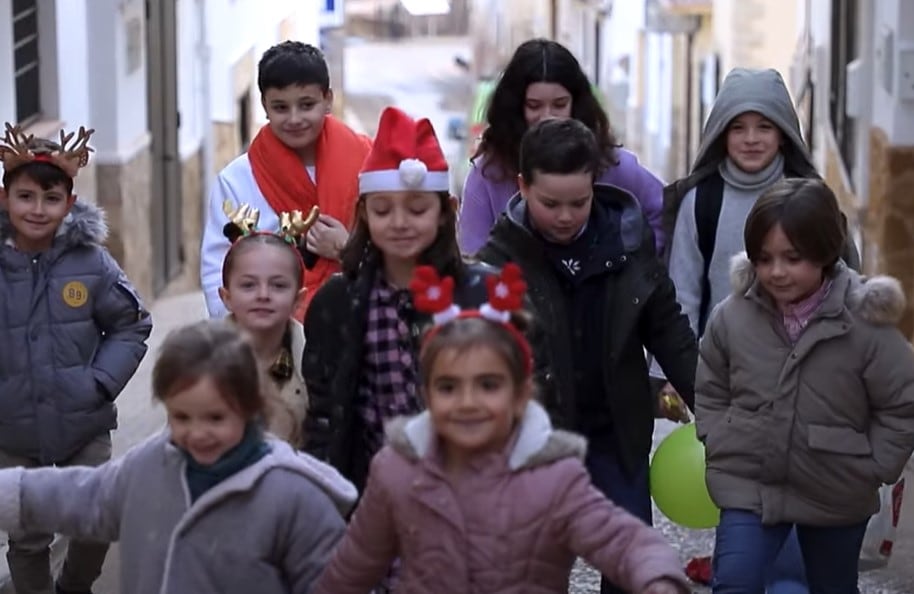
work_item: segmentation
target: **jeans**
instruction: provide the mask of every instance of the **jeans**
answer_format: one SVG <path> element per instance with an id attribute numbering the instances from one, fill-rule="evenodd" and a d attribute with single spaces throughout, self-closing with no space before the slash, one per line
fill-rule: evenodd
<path id="1" fill-rule="evenodd" d="M 54 586 L 50 568 L 50 546 L 54 538 L 53 534 L 18 533 L 9 535 L 9 546 L 7 557 L 11 578 L 17 594 L 54 594 Z M 85 542 L 73 539 L 68 542 L 67 556 L 58 579 L 59 586 L 64 590 L 78 592 L 88 592 L 101 572 L 108 548 L 108 543 Z M 94 439 L 72 457 L 56 466 L 98 466 L 111 459 L 112 445 L 110 434 L 106 432 Z M 42 466 L 35 460 L 0 451 L 0 468 L 20 467 L 33 468 Z"/>
<path id="2" fill-rule="evenodd" d="M 595 487 L 616 504 L 652 526 L 652 512 L 649 482 L 649 464 L 647 458 L 641 462 L 633 475 L 628 475 L 623 468 L 610 438 L 604 439 L 592 440 L 585 459 L 585 464 Z M 625 590 L 620 589 L 604 577 L 601 582 L 601 594 L 626 594 Z"/>
<path id="3" fill-rule="evenodd" d="M 775 560 L 767 580 L 766 594 L 809 594 L 802 555 L 796 530 L 794 527 L 790 532 Z"/>
<path id="4" fill-rule="evenodd" d="M 726 509 L 721 512 L 720 523 L 716 530 L 716 540 L 713 564 L 712 594 L 765 594 L 765 578 L 771 571 L 777 555 L 791 532 L 793 524 L 762 525 L 761 518 L 755 513 L 739 510 Z M 823 527 L 796 525 L 796 531 L 810 594 L 857 594 L 858 560 L 867 521 L 847 526 Z"/>

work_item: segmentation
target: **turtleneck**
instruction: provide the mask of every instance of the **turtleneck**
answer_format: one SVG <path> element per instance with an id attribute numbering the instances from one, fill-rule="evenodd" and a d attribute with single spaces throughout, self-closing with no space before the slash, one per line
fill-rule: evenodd
<path id="1" fill-rule="evenodd" d="M 187 463 L 186 468 L 186 475 L 192 502 L 197 500 L 202 494 L 232 475 L 257 462 L 270 451 L 270 446 L 265 442 L 262 430 L 253 420 L 247 424 L 241 441 L 223 455 L 214 463 L 207 465 L 200 464 L 187 452 L 183 450 Z"/>
<path id="2" fill-rule="evenodd" d="M 756 172 L 748 172 L 743 170 L 728 156 L 719 167 L 719 173 L 727 184 L 739 189 L 748 191 L 765 189 L 783 176 L 784 160 L 782 153 L 778 152 L 773 160 L 764 168 Z"/>

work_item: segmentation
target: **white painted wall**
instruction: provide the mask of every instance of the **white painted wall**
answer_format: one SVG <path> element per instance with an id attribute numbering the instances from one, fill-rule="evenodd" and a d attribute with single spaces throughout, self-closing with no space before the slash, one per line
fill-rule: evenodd
<path id="1" fill-rule="evenodd" d="M 885 89 L 880 77 L 881 62 L 875 62 L 876 79 L 873 85 L 874 92 L 873 101 L 873 123 L 883 129 L 887 134 L 891 144 L 900 145 L 914 145 L 914 100 L 903 100 L 898 97 L 897 81 L 899 64 L 897 50 L 904 47 L 914 49 L 914 3 L 909 0 L 881 0 L 875 4 L 874 32 L 876 48 L 882 32 L 891 32 L 894 39 L 895 54 L 892 56 L 894 75 L 893 87 L 891 91 Z"/>
<path id="2" fill-rule="evenodd" d="M 56 27 L 56 54 L 54 58 L 55 72 L 50 73 L 55 82 L 53 90 L 57 95 L 57 111 L 56 116 L 70 128 L 91 123 L 90 92 L 87 76 L 90 58 L 90 41 L 88 37 L 88 14 L 85 1 L 55 0 L 55 19 L 61 26 Z"/>
<path id="3" fill-rule="evenodd" d="M 15 97 L 15 89 L 13 83 L 14 69 L 14 62 L 12 45 L 13 31 L 11 18 L 7 16 L 12 14 L 12 0 L 0 0 L 0 15 L 4 15 L 4 18 L 0 18 L 0 40 L 7 40 L 4 42 L 0 41 L 0 120 L 12 122 L 16 120 Z"/>

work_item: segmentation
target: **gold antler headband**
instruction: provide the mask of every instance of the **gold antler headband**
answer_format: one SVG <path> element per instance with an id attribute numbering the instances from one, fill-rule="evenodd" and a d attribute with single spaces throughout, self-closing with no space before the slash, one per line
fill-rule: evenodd
<path id="1" fill-rule="evenodd" d="M 279 214 L 280 228 L 275 234 L 292 245 L 297 245 L 299 241 L 308 231 L 318 219 L 320 212 L 318 206 L 313 206 L 306 218 L 300 210 L 294 210 L 290 212 L 283 212 Z M 229 219 L 229 224 L 234 225 L 240 232 L 241 237 L 260 232 L 256 229 L 259 223 L 260 211 L 244 202 L 236 208 L 230 200 L 226 200 L 223 204 L 223 211 Z"/>
<path id="2" fill-rule="evenodd" d="M 10 171 L 30 162 L 37 161 L 48 162 L 62 169 L 69 177 L 74 178 L 80 169 L 88 164 L 89 154 L 93 149 L 87 145 L 94 130 L 80 126 L 78 131 L 67 134 L 64 130 L 60 130 L 60 144 L 36 138 L 32 135 L 26 135 L 18 125 L 13 127 L 8 121 L 5 125 L 5 133 L 0 142 L 0 158 L 6 171 Z M 71 146 L 66 146 L 76 135 L 76 137 Z"/>

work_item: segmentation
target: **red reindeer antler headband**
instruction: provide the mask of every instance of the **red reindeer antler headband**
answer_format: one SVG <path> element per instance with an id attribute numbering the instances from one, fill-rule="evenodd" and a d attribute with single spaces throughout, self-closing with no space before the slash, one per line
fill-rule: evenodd
<path id="1" fill-rule="evenodd" d="M 511 313 L 522 308 L 527 285 L 522 277 L 520 268 L 515 263 L 507 263 L 499 275 L 486 277 L 488 301 L 476 310 L 461 310 L 453 301 L 454 281 L 452 277 L 440 278 L 435 268 L 430 266 L 420 266 L 416 268 L 409 288 L 413 295 L 414 306 L 417 310 L 431 315 L 435 324 L 426 337 L 426 341 L 431 339 L 441 326 L 459 318 L 482 318 L 500 325 L 506 329 L 517 342 L 524 355 L 525 363 L 525 370 L 528 375 L 532 373 L 533 361 L 532 349 L 523 333 L 510 322 Z"/>

